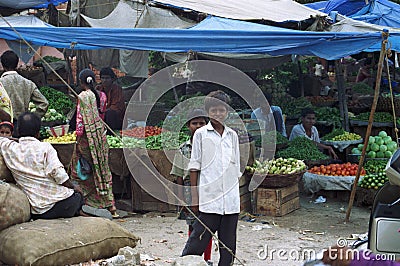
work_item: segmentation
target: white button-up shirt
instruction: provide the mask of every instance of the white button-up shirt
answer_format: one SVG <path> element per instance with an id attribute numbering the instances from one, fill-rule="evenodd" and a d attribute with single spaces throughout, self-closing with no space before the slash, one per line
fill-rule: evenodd
<path id="1" fill-rule="evenodd" d="M 70 197 L 74 192 L 74 190 L 61 185 L 69 179 L 69 177 L 59 159 L 56 151 L 50 143 L 42 142 L 32 137 L 21 137 L 18 142 L 6 138 L 0 137 L 0 143 L 1 153 L 7 166 L 10 170 L 17 184 L 26 194 L 31 205 L 31 212 L 34 214 L 43 214 L 49 210 L 58 202 Z"/>
<path id="2" fill-rule="evenodd" d="M 312 126 L 311 131 L 311 137 L 308 136 L 302 124 L 298 124 L 293 127 L 289 140 L 292 140 L 297 137 L 302 136 L 303 136 L 314 141 L 319 143 L 320 141 L 320 140 L 317 128 L 314 126 Z"/>
<path id="3" fill-rule="evenodd" d="M 240 213 L 239 179 L 242 174 L 240 171 L 240 155 L 238 137 L 236 133 L 226 125 L 222 137 L 209 122 L 207 125 L 196 130 L 193 138 L 191 159 L 188 166 L 189 170 L 200 170 L 198 183 L 199 195 L 199 210 L 204 213 L 227 214 Z"/>

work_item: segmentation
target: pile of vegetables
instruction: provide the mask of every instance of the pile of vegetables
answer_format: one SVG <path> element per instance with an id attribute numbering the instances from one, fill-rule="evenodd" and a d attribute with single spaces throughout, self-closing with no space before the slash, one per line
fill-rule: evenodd
<path id="1" fill-rule="evenodd" d="M 326 102 L 330 103 L 335 102 L 338 100 L 336 99 L 331 96 L 307 96 L 305 97 L 309 102 L 310 100 L 311 104 L 316 105 L 322 103 L 326 103 Z"/>
<path id="2" fill-rule="evenodd" d="M 58 112 L 64 115 L 66 115 L 74 106 L 72 101 L 71 98 L 66 95 L 66 94 L 55 89 L 50 87 L 45 86 L 39 88 L 40 92 L 45 96 L 49 103 L 49 109 L 54 109 Z"/>
<path id="3" fill-rule="evenodd" d="M 310 169 L 309 172 L 315 174 L 329 176 L 355 176 L 358 168 L 358 164 L 352 164 L 348 162 L 349 163 L 339 164 L 330 164 L 326 166 L 325 165 L 315 166 Z M 365 175 L 367 171 L 363 168 L 360 173 L 361 175 Z"/>
<path id="4" fill-rule="evenodd" d="M 321 138 L 322 140 L 329 141 L 344 141 L 359 140 L 363 138 L 360 135 L 353 133 L 348 132 L 340 128 L 341 129 L 335 129 L 330 133 Z"/>
<path id="5" fill-rule="evenodd" d="M 266 160 L 262 162 L 256 160 L 252 166 L 246 166 L 246 170 L 251 173 L 260 174 L 292 174 L 303 171 L 307 168 L 303 161 L 292 158 L 285 159 L 283 158 L 276 158 L 278 159 Z"/>
<path id="6" fill-rule="evenodd" d="M 262 145 L 262 141 L 264 141 L 264 144 L 268 144 L 267 145 L 271 144 L 275 144 L 277 145 L 282 144 L 286 144 L 288 143 L 288 139 L 281 134 L 280 132 L 274 131 L 269 131 L 264 134 L 262 138 L 258 138 L 255 143 L 255 144 L 257 147 L 261 147 Z"/>
<path id="7" fill-rule="evenodd" d="M 64 61 L 62 59 L 52 56 L 44 56 L 43 58 L 36 61 L 35 60 L 35 64 L 39 63 L 43 64 L 44 63 L 43 61 L 47 62 L 48 63 L 56 62 L 60 61 Z"/>
<path id="8" fill-rule="evenodd" d="M 358 183 L 358 186 L 369 189 L 378 189 L 384 185 L 388 180 L 388 178 L 385 173 L 385 169 L 387 161 L 385 160 L 371 160 L 366 162 L 364 166 L 366 170 L 366 174 L 362 180 Z"/>
<path id="9" fill-rule="evenodd" d="M 281 150 L 276 153 L 276 157 L 290 158 L 294 158 L 300 160 L 312 160 L 310 161 L 323 160 L 330 158 L 320 151 L 315 143 L 311 140 L 305 137 L 297 137 L 291 141 L 289 141 L 288 145 L 289 147 L 283 150 Z"/>
<path id="10" fill-rule="evenodd" d="M 145 139 L 145 145 L 146 149 L 155 150 L 167 149 L 166 150 L 178 149 L 181 144 L 190 139 L 191 138 L 187 135 L 183 133 L 170 132 L 166 131 L 168 132 L 162 132 L 161 134 L 157 135 L 150 136 Z"/>
<path id="11" fill-rule="evenodd" d="M 373 95 L 374 93 L 374 91 L 372 87 L 365 83 L 361 82 L 359 83 L 355 83 L 352 87 L 352 91 L 353 93 L 357 93 L 363 95 Z"/>
<path id="12" fill-rule="evenodd" d="M 145 141 L 144 139 L 140 139 L 129 137 L 121 137 L 123 138 L 107 135 L 107 144 L 108 142 L 110 148 L 144 148 L 145 146 Z"/>
<path id="13" fill-rule="evenodd" d="M 76 135 L 75 131 L 73 132 L 67 133 L 67 134 L 63 136 L 57 137 L 50 136 L 50 137 L 41 141 L 45 142 L 48 142 L 54 144 L 62 144 L 75 143 L 76 141 Z"/>
<path id="14" fill-rule="evenodd" d="M 56 121 L 60 123 L 61 124 L 66 123 L 67 119 L 66 116 L 58 112 L 54 109 L 48 109 L 44 116 L 43 116 L 41 120 L 44 122 L 49 122 Z M 34 109 L 31 109 L 31 112 L 35 112 L 36 108 L 32 108 Z"/>
<path id="15" fill-rule="evenodd" d="M 368 145 L 366 149 L 367 154 L 366 154 L 368 158 L 390 158 L 392 155 L 397 149 L 397 144 L 390 136 L 389 137 L 385 131 L 380 131 L 378 135 L 379 136 L 370 136 L 368 140 Z M 352 154 L 355 154 L 360 155 L 364 146 L 363 144 L 359 144 L 357 147 L 352 149 Z"/>
<path id="16" fill-rule="evenodd" d="M 280 98 L 280 102 L 276 101 L 276 105 L 280 106 L 281 108 L 283 113 L 286 114 L 288 118 L 299 118 L 301 114 L 302 109 L 307 108 L 307 107 L 311 108 L 313 107 L 310 102 L 306 99 L 302 97 L 296 98 L 289 97 L 285 97 L 281 99 Z"/>
<path id="17" fill-rule="evenodd" d="M 375 112 L 374 115 L 373 121 L 376 122 L 388 123 L 393 122 L 393 115 L 389 113 L 385 112 Z M 366 113 L 361 113 L 354 118 L 354 120 L 365 121 L 369 121 L 370 113 L 371 112 L 364 112 Z"/>
<path id="18" fill-rule="evenodd" d="M 161 134 L 163 130 L 160 127 L 156 126 L 146 126 L 144 127 L 135 127 L 131 129 L 126 129 L 121 131 L 121 135 L 124 136 L 138 138 L 146 138 L 150 136 L 155 136 Z"/>
<path id="19" fill-rule="evenodd" d="M 316 115 L 317 122 L 318 121 L 326 121 L 330 123 L 335 127 L 340 127 L 342 118 L 341 120 L 340 112 L 338 108 L 330 107 L 316 107 L 318 108 L 314 108 Z"/>

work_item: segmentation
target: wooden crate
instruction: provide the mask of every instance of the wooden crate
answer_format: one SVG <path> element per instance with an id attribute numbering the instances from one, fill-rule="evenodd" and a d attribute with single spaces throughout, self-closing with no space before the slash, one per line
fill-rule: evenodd
<path id="1" fill-rule="evenodd" d="M 282 216 L 300 208 L 299 195 L 299 191 L 298 184 L 287 187 L 276 189 L 258 188 L 255 194 L 256 209 L 256 213 L 264 215 L 273 216 Z"/>

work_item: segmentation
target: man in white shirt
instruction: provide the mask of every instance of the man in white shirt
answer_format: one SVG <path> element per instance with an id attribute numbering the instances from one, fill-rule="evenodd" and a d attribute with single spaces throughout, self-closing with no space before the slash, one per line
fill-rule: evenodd
<path id="1" fill-rule="evenodd" d="M 39 133 L 41 122 L 39 117 L 32 113 L 22 113 L 18 119 L 18 128 L 20 136 L 19 142 L 4 137 L 0 137 L 0 145 L 1 153 L 7 166 L 10 170 L 17 184 L 27 196 L 31 206 L 32 219 L 45 219 L 66 218 L 79 215 L 83 204 L 83 197 L 80 188 L 72 183 L 57 155 L 56 150 L 52 147 L 50 143 L 40 142 L 37 138 Z"/>
<path id="2" fill-rule="evenodd" d="M 221 91 L 213 91 L 205 98 L 205 107 L 210 119 L 209 123 L 196 131 L 193 138 L 192 154 L 188 167 L 190 171 L 190 178 L 192 189 L 192 209 L 200 212 L 199 219 L 214 233 L 218 230 L 218 239 L 227 246 L 225 247 L 220 244 L 220 266 L 229 265 L 233 263 L 236 250 L 236 234 L 238 217 L 240 210 L 239 177 L 241 177 L 240 166 L 240 155 L 238 137 L 236 133 L 230 128 L 223 124 L 228 114 L 228 104 L 230 100 L 228 95 Z M 194 222 L 192 232 L 181 255 L 201 255 L 204 251 L 211 237 L 211 233 L 201 224 L 197 221 Z"/>
<path id="3" fill-rule="evenodd" d="M 305 137 L 315 142 L 316 145 L 321 149 L 326 149 L 332 157 L 334 159 L 338 159 L 338 157 L 331 146 L 325 145 L 321 143 L 320 142 L 319 134 L 317 129 L 314 125 L 316 121 L 316 116 L 314 111 L 310 108 L 304 108 L 301 113 L 301 119 L 302 123 L 294 126 L 292 129 L 289 140 L 291 141 L 297 137 Z"/>

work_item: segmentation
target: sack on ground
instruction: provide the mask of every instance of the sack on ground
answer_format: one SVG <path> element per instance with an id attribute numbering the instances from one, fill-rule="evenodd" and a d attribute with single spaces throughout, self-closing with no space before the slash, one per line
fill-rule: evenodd
<path id="1" fill-rule="evenodd" d="M 13 225 L 26 222 L 30 220 L 30 205 L 27 197 L 22 190 L 15 185 L 0 181 L 0 230 L 5 229 Z"/>
<path id="2" fill-rule="evenodd" d="M 0 261 L 9 265 L 65 265 L 112 257 L 118 253 L 119 249 L 126 246 L 135 247 L 139 239 L 131 233 L 116 223 L 106 219 L 94 217 L 76 217 L 65 219 L 41 220 L 25 223 L 10 227 L 0 232 Z"/>
<path id="3" fill-rule="evenodd" d="M 15 181 L 12 175 L 10 170 L 7 167 L 4 160 L 2 155 L 0 153 L 0 180 L 3 180 L 10 183 L 15 183 Z"/>

